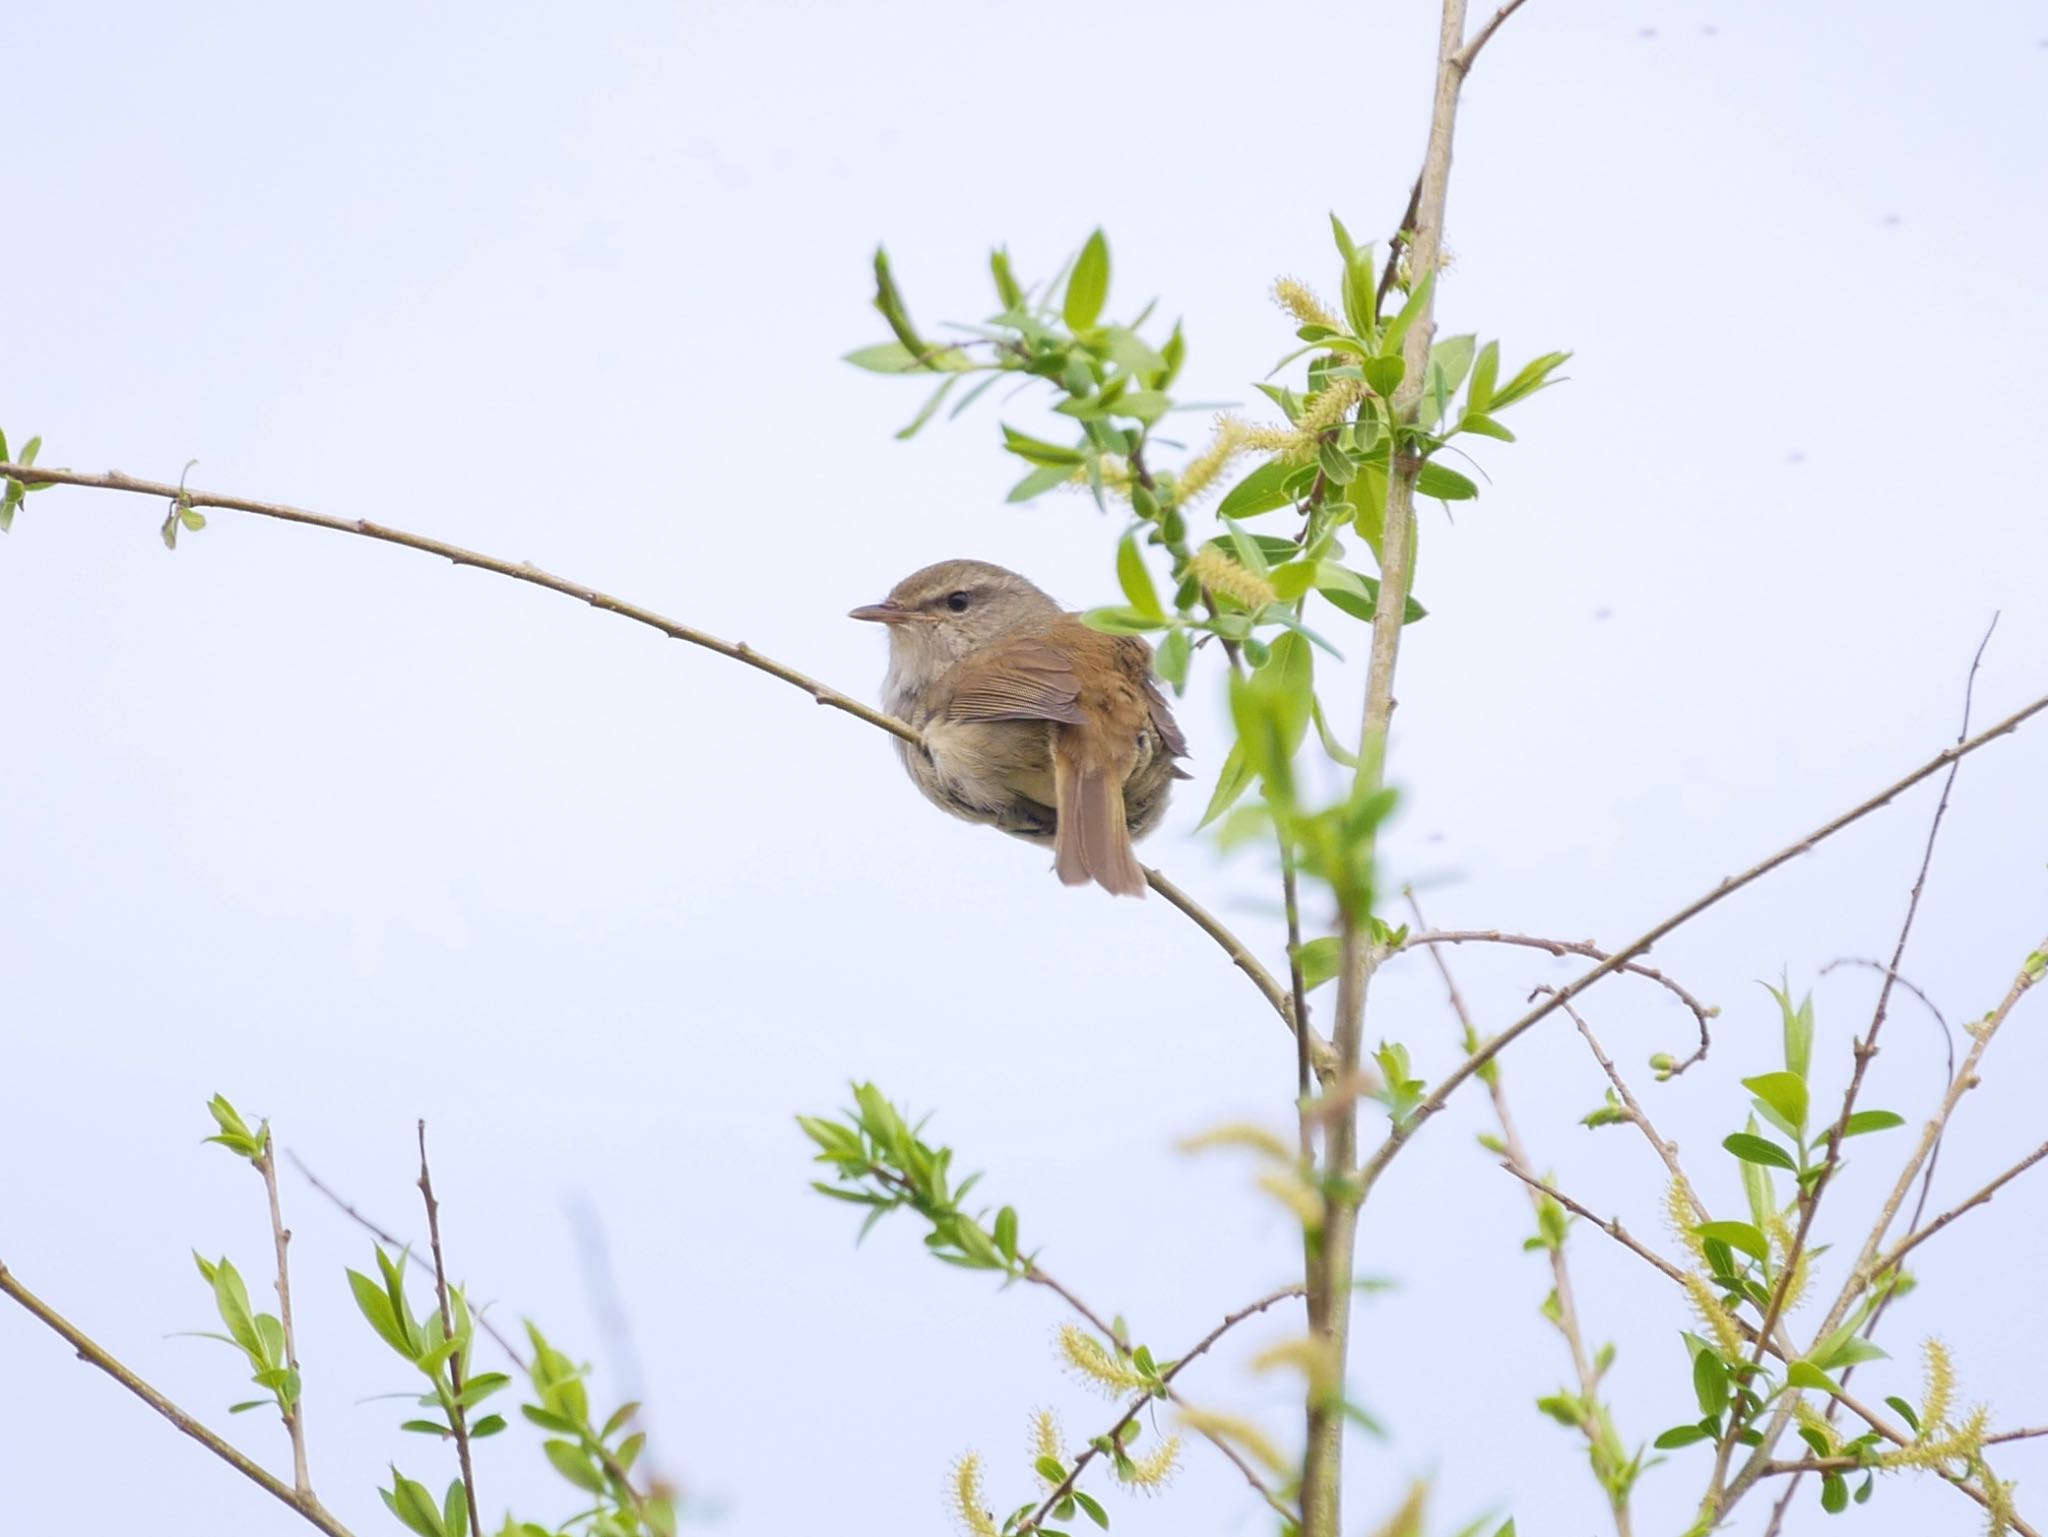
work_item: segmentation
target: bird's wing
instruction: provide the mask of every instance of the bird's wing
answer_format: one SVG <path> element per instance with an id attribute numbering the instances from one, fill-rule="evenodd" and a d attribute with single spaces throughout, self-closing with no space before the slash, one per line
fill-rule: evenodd
<path id="1" fill-rule="evenodd" d="M 1082 725 L 1087 719 L 1079 703 L 1079 680 L 1069 660 L 1059 649 L 1034 636 L 994 644 L 973 656 L 970 672 L 956 686 L 944 709 L 946 719 L 959 721 L 1042 720 Z"/>
<path id="2" fill-rule="evenodd" d="M 1150 718 L 1171 757 L 1189 757 L 1188 744 L 1172 714 L 1168 701 L 1159 688 L 1154 670 L 1152 649 L 1145 641 L 1133 636 L 1117 637 L 1119 659 L 1127 673 L 1142 685 Z"/>

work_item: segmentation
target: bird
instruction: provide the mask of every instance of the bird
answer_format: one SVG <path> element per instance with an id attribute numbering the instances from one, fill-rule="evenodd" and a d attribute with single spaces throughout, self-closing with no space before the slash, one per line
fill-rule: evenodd
<path id="1" fill-rule="evenodd" d="M 1132 843 L 1153 829 L 1165 812 L 1173 779 L 1190 777 L 1173 761 L 1188 756 L 1186 741 L 1154 677 L 1151 649 L 1140 637 L 1097 632 L 1021 575 L 985 561 L 949 560 L 927 566 L 898 582 L 884 601 L 855 608 L 848 617 L 887 626 L 890 656 L 883 686 L 885 708 L 920 733 L 920 743 L 896 742 L 907 772 L 926 798 L 956 817 L 1054 848 L 1054 870 L 1065 885 L 1095 883 L 1114 894 L 1143 897 L 1147 882 Z"/>

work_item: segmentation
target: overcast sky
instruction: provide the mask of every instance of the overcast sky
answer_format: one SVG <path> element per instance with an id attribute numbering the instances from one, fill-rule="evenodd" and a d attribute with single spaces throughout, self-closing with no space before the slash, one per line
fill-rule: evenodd
<path id="1" fill-rule="evenodd" d="M 201 1136 L 207 1096 L 224 1091 L 386 1226 L 417 1233 L 412 1121 L 429 1118 L 453 1268 L 509 1319 L 532 1314 L 596 1371 L 599 1397 L 644 1383 L 660 1460 L 739 1534 L 938 1531 L 948 1462 L 980 1447 L 1000 1509 L 1027 1498 L 1026 1417 L 1054 1405 L 1078 1442 L 1115 1416 L 1057 1372 L 1057 1300 L 931 1264 L 906 1218 L 852 1248 L 852 1214 L 813 1196 L 793 1112 L 832 1110 L 859 1076 L 922 1112 L 1073 1288 L 1171 1355 L 1297 1264 L 1292 1229 L 1235 1164 L 1180 1157 L 1175 1140 L 1227 1117 L 1286 1123 L 1292 1051 L 1240 977 L 1168 907 L 1060 888 L 1037 851 L 935 814 L 874 732 L 758 675 L 538 591 L 373 544 L 223 514 L 167 554 L 148 501 L 60 490 L 33 498 L 0 548 L 0 1260 L 149 1378 L 278 1469 L 284 1441 L 217 1344 L 190 1248 L 265 1272 L 261 1187 Z M 835 361 L 870 340 L 868 255 L 885 238 L 920 319 L 981 318 L 991 242 L 1039 276 L 1102 223 L 1115 253 L 1112 307 L 1188 317 L 1187 399 L 1241 401 L 1292 339 L 1264 292 L 1282 272 L 1334 289 L 1326 212 L 1383 234 L 1420 156 L 1434 25 L 1429 6 L 1065 4 L 121 5 L 75 0 L 8 16 L 2 428 L 51 463 L 176 480 L 419 529 L 608 587 L 873 697 L 882 638 L 843 616 L 928 560 L 971 554 L 1018 567 L 1075 606 L 1111 600 L 1114 525 L 1077 497 L 1007 508 L 995 401 L 907 446 L 892 440 L 918 393 Z M 1976 688 L 1983 723 L 2048 690 L 2048 523 L 2039 486 L 2048 21 L 2037 4 L 1818 6 L 1533 0 L 1488 50 L 1468 89 L 1450 201 L 1443 326 L 1500 336 L 1509 359 L 1572 348 L 1571 382 L 1516 410 L 1519 445 L 1485 445 L 1483 499 L 1424 516 L 1419 594 L 1433 611 L 1404 647 L 1388 879 L 1420 883 L 1435 922 L 1618 941 L 1938 751 L 1955 734 L 1969 655 L 2001 612 Z M 1352 1386 L 1391 1434 L 1354 1447 L 1352 1528 L 1433 1475 L 1439 1530 L 1512 1510 L 1530 1537 L 1607 1525 L 1578 1442 L 1531 1407 L 1566 1379 L 1520 1189 L 1473 1145 L 1483 1106 L 1468 1100 L 1423 1133 L 1373 1199 L 1359 1267 L 1402 1284 L 1361 1311 Z M 1709 1063 L 1648 1099 L 1723 1215 L 1743 1210 L 1719 1137 L 1742 1124 L 1740 1077 L 1778 1065 L 1767 977 L 1818 988 L 1824 1104 L 1838 1091 L 1873 979 L 1825 963 L 1889 952 L 1934 798 L 1927 787 L 1660 946 L 1657 961 L 1725 1010 Z M 0 1530 L 292 1533 L 289 1516 L 8 1308 L 0 1316 Z M 1967 763 L 1905 968 L 1954 1022 L 1989 1008 L 2048 924 L 2047 725 Z M 1938 1329 L 2003 1426 L 2048 1421 L 2048 1179 L 2037 1176 L 1924 1251 L 1921 1292 L 1887 1318 L 1869 1392 L 1917 1394 L 1916 1340 Z M 355 1317 L 340 1276 L 366 1237 L 288 1175 L 314 1478 L 359 1534 L 396 1530 L 372 1490 L 390 1458 L 439 1486 L 450 1459 L 394 1428 L 408 1374 Z M 1655 1160 L 1626 1130 L 1583 1131 L 1598 1072 L 1556 1020 L 1508 1054 L 1505 1077 L 1536 1159 L 1583 1199 L 1662 1244 Z M 1632 1443 L 1695 1414 L 1668 1284 L 1589 1229 L 1571 1246 L 1590 1333 L 1620 1344 L 1612 1397 Z M 1211 675 L 1181 707 L 1201 776 L 1145 851 L 1278 960 L 1270 869 L 1191 832 L 1226 739 Z M 1940 1160 L 1941 1206 L 2039 1144 L 2048 1049 L 2038 1002 L 2001 1039 Z M 1201 1448 L 1165 1500 L 1107 1499 L 1120 1534 L 1264 1531 L 1244 1483 Z M 1415 956 L 1384 975 L 1372 1025 L 1438 1077 L 1456 1055 L 1436 976 Z M 479 1451 L 483 1508 L 550 1520 L 575 1507 L 521 1428 Z M 1939 1031 L 1898 1008 L 1865 1100 L 1921 1119 L 1941 1081 Z M 1290 1385 L 1245 1369 L 1281 1318 L 1186 1376 L 1189 1394 L 1295 1434 Z M 1625 1065 L 1687 1044 L 1687 1017 L 1651 988 L 1609 983 L 1589 1009 Z M 1975 1532 L 1978 1513 L 1950 1490 L 1892 1479 L 1843 1530 Z M 1460 952 L 1465 988 L 1491 1027 L 1564 965 Z M 1824 1235 L 1849 1249 L 1908 1133 L 1862 1143 Z M 1643 1478 L 1640 1533 L 1681 1528 L 1705 1475 L 1696 1449 Z M 604 1328 L 579 1210 L 600 1227 L 638 1362 Z M 2026 1510 L 2048 1480 L 2038 1441 L 1999 1456 Z"/>

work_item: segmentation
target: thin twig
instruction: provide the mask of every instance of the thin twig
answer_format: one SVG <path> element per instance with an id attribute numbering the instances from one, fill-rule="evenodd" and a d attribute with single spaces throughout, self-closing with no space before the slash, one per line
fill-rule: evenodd
<path id="1" fill-rule="evenodd" d="M 308 1491 L 303 1494 L 279 1480 L 153 1388 L 29 1290 L 0 1261 L 0 1293 L 4 1293 L 70 1344 L 80 1359 L 100 1369 L 173 1425 L 329 1537 L 353 1537 L 349 1530 Z"/>
<path id="2" fill-rule="evenodd" d="M 286 1362 L 294 1387 L 291 1407 L 283 1416 L 292 1447 L 295 1487 L 303 1499 L 312 1495 L 303 1418 L 303 1384 L 297 1355 L 287 1256 L 291 1233 L 283 1223 L 276 1171 L 274 1139 L 266 1122 L 260 1159 L 254 1160 L 266 1187 L 276 1260 L 276 1284 Z"/>
<path id="3" fill-rule="evenodd" d="M 1160 1374 L 1161 1383 L 1170 1386 L 1185 1368 L 1203 1355 L 1235 1326 L 1281 1302 L 1303 1295 L 1304 1288 L 1297 1284 L 1279 1289 L 1225 1316 L 1221 1322 Z M 1100 1453 L 1092 1443 L 1080 1453 L 1064 1479 L 1016 1529 L 1015 1537 L 1029 1537 L 1064 1498 L 1071 1494 L 1084 1471 Z M 1121 1433 L 1154 1397 L 1148 1393 L 1137 1396 L 1101 1439 L 1115 1445 Z M 1093 1313 L 1062 1288 L 1059 1293 L 1110 1338 L 1118 1339 L 1114 1332 L 1103 1327 Z M 1296 1516 L 1254 1477 L 1254 1486 L 1284 1514 L 1293 1520 Z"/>
<path id="4" fill-rule="evenodd" d="M 1123 1332 L 1104 1320 L 1070 1289 L 1036 1264 L 1029 1263 L 1024 1273 L 1023 1280 L 1052 1291 L 1064 1300 L 1119 1351 L 1127 1353 L 1131 1347 Z"/>
<path id="5" fill-rule="evenodd" d="M 1480 943 L 1537 949 L 1555 957 L 1573 955 L 1596 961 L 1607 961 L 1609 954 L 1590 942 L 1561 940 L 1489 930 L 1424 931 L 1409 934 L 1390 954 L 1425 946 Z M 1619 969 L 1657 983 L 1675 996 L 1696 1018 L 1701 1043 L 1693 1054 L 1667 1071 L 1666 1077 L 1676 1077 L 1705 1057 L 1711 1044 L 1709 1022 L 1720 1013 L 1719 1007 L 1706 1005 L 1673 978 L 1655 968 L 1629 960 Z"/>
<path id="6" fill-rule="evenodd" d="M 415 1246 L 409 1241 L 399 1238 L 367 1216 L 319 1178 L 293 1149 L 285 1149 L 285 1156 L 312 1188 L 348 1217 L 388 1247 L 401 1253 L 410 1253 Z M 523 1375 L 530 1370 L 524 1356 L 494 1324 L 487 1314 L 472 1308 L 472 1317 Z"/>
<path id="7" fill-rule="evenodd" d="M 1896 1268 L 1908 1253 L 1969 1211 L 1990 1201 L 2003 1186 L 2048 1157 L 2048 1141 L 2040 1146 L 1959 1204 L 1938 1216 L 1926 1225 L 1911 1233 L 1873 1265 L 1872 1277 L 1881 1277 Z"/>
<path id="8" fill-rule="evenodd" d="M 1453 64 L 1462 74 L 1469 72 L 1478 55 L 1510 16 L 1516 12 L 1527 0 L 1508 0 L 1484 26 L 1454 55 Z"/>
<path id="9" fill-rule="evenodd" d="M 1851 1077 L 1828 1135 L 1818 1174 L 1810 1183 L 1801 1183 L 1796 1194 L 1800 1215 L 1763 1314 L 1762 1333 L 1771 1334 L 1785 1308 L 1821 1202 L 1839 1165 L 1841 1147 L 1887 1017 L 1891 995 L 1911 936 L 1941 830 L 1960 768 L 1960 760 L 1951 764 L 1929 824 L 1917 873 L 1867 1032 L 1853 1044 Z M 1707 1497 L 1723 1515 L 1730 1506 L 1723 1501 L 1723 1484 L 1732 1459 L 1739 1427 L 1733 1420 L 1718 1445 Z M 1957 744 L 1967 740 L 1973 707 L 1975 678 L 1999 618 L 1995 612 L 1977 647 L 1967 674 Z M 1792 1410 L 1788 1400 L 1774 1409 L 1765 1439 L 1749 1459 L 1742 1479 L 1752 1480 L 1789 1421 Z"/>
<path id="10" fill-rule="evenodd" d="M 922 740 L 914 728 L 757 651 L 745 642 L 731 642 L 588 586 L 548 573 L 529 563 L 510 562 L 440 540 L 364 520 L 348 520 L 283 504 L 197 491 L 112 472 L 93 474 L 0 462 L 0 476 L 34 484 L 60 484 L 164 498 L 188 506 L 230 510 L 367 538 L 424 553 L 559 593 L 764 672 L 809 694 L 816 702 L 845 713 L 914 746 Z M 1289 1028 L 1293 1029 L 1286 994 L 1232 933 L 1155 869 L 1147 872 L 1148 883 L 1218 943 L 1247 975 Z"/>
<path id="11" fill-rule="evenodd" d="M 1596 1401 L 1600 1378 L 1586 1347 L 1564 1246 L 1548 1246 L 1559 1330 L 1567 1342 L 1583 1400 L 1590 1406 Z M 1531 1177 L 1535 1171 L 1513 1118 L 1501 1076 L 1498 1072 L 1488 1075 L 1488 1088 L 1509 1167 Z M 1460 1025 L 1466 1052 L 1476 1048 L 1479 1031 L 1441 948 L 1430 947 L 1429 953 L 1445 986 L 1448 1002 Z M 1607 1490 L 1618 1537 L 1631 1537 L 1631 1516 L 1625 1495 Z M 1427 921 L 1412 888 L 1404 893 L 1418 928 L 1426 927 Z M 1580 1427 L 1589 1445 L 1598 1450 L 1599 1432 L 1590 1416 Z M 1532 1208 L 1541 1216 L 1544 1198 L 1532 1187 L 1529 1192 Z"/>
<path id="12" fill-rule="evenodd" d="M 466 1341 L 457 1344 L 447 1358 L 452 1392 L 448 1408 L 468 1507 L 469 1531 L 476 1534 L 482 1531 L 472 1465 L 470 1439 L 464 1403 Z M 433 1191 L 427 1153 L 425 1120 L 416 1122 L 421 1163 L 418 1182 L 428 1222 L 430 1245 L 443 1339 L 457 1340 L 446 1275 L 438 1216 L 439 1206 Z"/>
<path id="13" fill-rule="evenodd" d="M 1287 992 L 1239 937 L 1155 867 L 1144 870 L 1148 885 L 1206 933 L 1251 981 L 1291 1033 L 1295 1029 L 1293 1008 Z M 1330 1047 L 1310 1029 L 1305 1032 L 1311 1060 L 1320 1076 L 1327 1076 L 1330 1069 Z"/>
<path id="14" fill-rule="evenodd" d="M 1965 742 L 1946 749 L 1890 785 L 1739 874 L 1725 879 L 1657 924 L 1510 1024 L 1449 1074 L 1407 1120 L 1393 1130 L 1360 1172 L 1368 1187 L 1428 1120 L 1437 1115 L 1459 1087 L 1515 1040 L 1560 1007 L 1562 1001 L 1574 998 L 1709 908 L 1877 810 L 1923 780 L 2013 731 L 2048 708 L 2048 695 L 2031 702 Z"/>
<path id="15" fill-rule="evenodd" d="M 1232 1442 L 1209 1424 L 1196 1424 L 1191 1427 L 1206 1440 L 1228 1461 L 1235 1467 L 1264 1502 L 1287 1522 L 1289 1531 L 1298 1523 L 1298 1511 L 1286 1504 Z M 1180 1393 L 1170 1388 L 1166 1392 L 1167 1400 L 1184 1411 L 1191 1407 L 1188 1400 Z"/>

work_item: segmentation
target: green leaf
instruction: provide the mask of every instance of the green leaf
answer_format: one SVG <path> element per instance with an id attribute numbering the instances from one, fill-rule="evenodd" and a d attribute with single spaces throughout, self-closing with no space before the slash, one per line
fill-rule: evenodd
<path id="1" fill-rule="evenodd" d="M 1155 654 L 1154 667 L 1159 677 L 1173 687 L 1177 694 L 1185 690 L 1192 653 L 1192 642 L 1187 630 L 1176 628 L 1161 642 Z"/>
<path id="2" fill-rule="evenodd" d="M 23 446 L 21 450 L 21 457 L 17 462 L 24 466 L 33 466 L 43 441 L 39 434 L 31 437 Z"/>
<path id="3" fill-rule="evenodd" d="M 261 1337 L 257 1330 L 244 1283 L 233 1266 L 224 1258 L 214 1266 L 211 1278 L 217 1309 L 224 1324 L 238 1345 L 257 1363 L 265 1364 Z"/>
<path id="4" fill-rule="evenodd" d="M 1001 305 L 1005 311 L 1019 309 L 1025 302 L 1026 294 L 1013 275 L 1009 255 L 1006 248 L 997 248 L 991 252 L 990 263 L 992 274 Z"/>
<path id="5" fill-rule="evenodd" d="M 358 1307 L 375 1331 L 396 1351 L 410 1359 L 414 1358 L 415 1352 L 397 1325 L 388 1296 L 378 1284 L 359 1272 L 348 1269 L 347 1278 Z"/>
<path id="6" fill-rule="evenodd" d="M 1824 1512 L 1836 1515 L 1846 1509 L 1848 1502 L 1848 1490 L 1845 1480 L 1838 1472 L 1823 1473 L 1821 1503 Z"/>
<path id="7" fill-rule="evenodd" d="M 1436 274 L 1432 271 L 1415 283 L 1397 317 L 1387 328 L 1380 341 L 1382 355 L 1394 355 L 1400 352 L 1407 333 L 1429 302 L 1433 291 Z"/>
<path id="8" fill-rule="evenodd" d="M 1704 1239 L 1722 1242 L 1760 1261 L 1767 1261 L 1770 1253 L 1768 1242 L 1764 1234 L 1752 1224 L 1730 1221 L 1712 1221 L 1695 1226 L 1693 1231 Z"/>
<path id="9" fill-rule="evenodd" d="M 1474 363 L 1467 393 L 1466 411 L 1468 415 L 1486 412 L 1491 404 L 1498 373 L 1499 359 L 1499 341 L 1490 341 L 1480 348 Z"/>
<path id="10" fill-rule="evenodd" d="M 399 1429 L 409 1432 L 428 1434 L 446 1438 L 453 1434 L 449 1426 L 439 1421 L 422 1419 L 410 1419 L 401 1423 Z"/>
<path id="11" fill-rule="evenodd" d="M 1072 1493 L 1072 1499 L 1080 1508 L 1099 1528 L 1107 1530 L 1109 1526 L 1109 1518 L 1101 1505 L 1089 1495 L 1076 1488 Z"/>
<path id="12" fill-rule="evenodd" d="M 925 367 L 911 351 L 900 342 L 892 341 L 861 348 L 844 355 L 842 360 L 864 370 L 880 373 L 898 373 L 920 371 Z"/>
<path id="13" fill-rule="evenodd" d="M 1493 396 L 1490 404 L 1493 409 L 1498 409 L 1530 395 L 1554 382 L 1550 376 L 1572 355 L 1568 352 L 1553 352 L 1539 357 L 1520 370 L 1511 381 Z"/>
<path id="14" fill-rule="evenodd" d="M 1104 633 L 1116 635 L 1142 634 L 1169 628 L 1169 623 L 1162 611 L 1154 616 L 1129 607 L 1108 606 L 1089 610 L 1082 614 L 1082 620 L 1089 627 Z"/>
<path id="15" fill-rule="evenodd" d="M 1456 431 L 1469 432 L 1510 443 L 1517 441 L 1515 434 L 1493 418 L 1482 413 L 1467 412 L 1458 422 Z"/>
<path id="16" fill-rule="evenodd" d="M 1057 488 L 1073 478 L 1071 465 L 1049 465 L 1034 469 L 1015 485 L 1007 495 L 1006 501 L 1013 504 L 1031 500 L 1049 490 Z"/>
<path id="17" fill-rule="evenodd" d="M 1742 1084 L 1778 1113 L 1781 1118 L 1792 1126 L 1794 1135 L 1804 1135 L 1808 1110 L 1808 1095 L 1806 1081 L 1802 1076 L 1785 1070 L 1742 1079 Z"/>
<path id="18" fill-rule="evenodd" d="M 451 1482 L 445 1494 L 443 1508 L 443 1521 L 450 1537 L 468 1537 L 469 1528 L 465 1487 L 461 1479 L 457 1478 Z"/>
<path id="19" fill-rule="evenodd" d="M 1826 1373 L 1809 1361 L 1797 1359 L 1786 1367 L 1786 1381 L 1791 1387 L 1815 1390 L 1831 1394 L 1836 1386 Z"/>
<path id="20" fill-rule="evenodd" d="M 1230 809 L 1252 783 L 1253 774 L 1243 744 L 1234 741 L 1226 758 L 1210 801 L 1198 826 L 1198 830 L 1209 825 Z"/>
<path id="21" fill-rule="evenodd" d="M 482 1417 L 469 1428 L 473 1438 L 481 1438 L 498 1433 L 505 1429 L 507 1423 L 504 1416 L 494 1413 Z"/>
<path id="22" fill-rule="evenodd" d="M 1747 1133 L 1735 1133 L 1725 1138 L 1722 1144 L 1726 1150 L 1743 1161 L 1761 1164 L 1796 1172 L 1798 1166 L 1790 1154 L 1777 1144 L 1763 1137 Z"/>
<path id="23" fill-rule="evenodd" d="M 388 1508 L 410 1529 L 421 1537 L 449 1537 L 434 1501 L 424 1486 L 403 1476 L 393 1466 L 392 1471 L 394 1487 L 389 1491 L 379 1491 Z"/>
<path id="24" fill-rule="evenodd" d="M 1653 1445 L 1658 1450 L 1672 1450 L 1710 1439 L 1710 1432 L 1698 1425 L 1681 1425 L 1665 1431 L 1654 1440 Z"/>
<path id="25" fill-rule="evenodd" d="M 1761 1230 L 1776 1212 L 1775 1194 L 1770 1175 L 1764 1166 L 1743 1160 L 1741 1170 L 1745 1194 L 1754 1224 Z M 1748 1121 L 1748 1134 L 1755 1135 L 1756 1121 L 1753 1115 Z"/>
<path id="26" fill-rule="evenodd" d="M 1069 329 L 1076 333 L 1087 331 L 1095 325 L 1105 302 L 1110 278 L 1110 258 L 1105 236 L 1098 228 L 1086 242 L 1069 278 L 1063 306 L 1063 315 Z"/>
<path id="27" fill-rule="evenodd" d="M 591 1493 L 603 1493 L 605 1488 L 604 1478 L 592 1462 L 587 1452 L 578 1444 L 566 1440 L 552 1439 L 544 1442 L 544 1452 L 557 1471 L 570 1483 Z"/>
<path id="28" fill-rule="evenodd" d="M 1118 546 L 1116 568 L 1119 583 L 1132 608 L 1147 618 L 1163 620 L 1166 616 L 1137 540 L 1135 530 L 1125 534 Z"/>
<path id="29" fill-rule="evenodd" d="M 1912 1405 L 1902 1398 L 1895 1396 L 1888 1396 L 1885 1401 L 1905 1422 L 1917 1436 L 1920 1432 L 1921 1428 L 1918 1416 Z"/>
<path id="30" fill-rule="evenodd" d="M 915 436 L 936 412 L 962 376 L 955 373 L 946 377 L 928 398 L 915 417 L 894 435 L 897 440 L 906 441 Z"/>
<path id="31" fill-rule="evenodd" d="M 1888 1353 L 1870 1341 L 1852 1333 L 1848 1338 L 1827 1349 L 1828 1341 L 1815 1350 L 1819 1365 L 1830 1371 L 1872 1360 L 1889 1359 Z"/>
<path id="32" fill-rule="evenodd" d="M 1405 362 L 1398 352 L 1369 359 L 1362 365 L 1365 381 L 1375 394 L 1384 399 L 1390 399 L 1405 376 Z"/>
<path id="33" fill-rule="evenodd" d="M 1297 952 L 1303 974 L 1305 988 L 1311 990 L 1335 978 L 1341 968 L 1341 940 L 1334 936 L 1325 936 L 1305 942 Z"/>
<path id="34" fill-rule="evenodd" d="M 1905 1118 L 1894 1112 L 1883 1110 L 1853 1112 L 1844 1125 L 1842 1134 L 1844 1138 L 1893 1128 L 1905 1124 Z"/>
<path id="35" fill-rule="evenodd" d="M 1810 1075 L 1810 1063 L 1814 1030 L 1813 1000 L 1810 993 L 1796 1006 L 1792 1004 L 1788 988 L 1775 988 L 1764 984 L 1780 1007 L 1783 1036 L 1783 1049 L 1786 1071 L 1805 1081 Z"/>
<path id="36" fill-rule="evenodd" d="M 1467 334 L 1440 338 L 1433 344 L 1430 355 L 1431 389 L 1436 391 L 1440 379 L 1442 393 L 1446 396 L 1454 395 L 1464 382 L 1475 360 L 1476 336 Z"/>
<path id="37" fill-rule="evenodd" d="M 1729 1401 L 1729 1374 L 1725 1364 L 1714 1352 L 1702 1351 L 1695 1355 L 1693 1363 L 1693 1383 L 1696 1396 L 1703 1415 L 1710 1417 L 1717 1416 L 1725 1410 Z"/>
<path id="38" fill-rule="evenodd" d="M 1257 467 L 1235 485 L 1218 506 L 1218 517 L 1230 519 L 1254 516 L 1292 506 L 1295 499 L 1284 487 L 1294 467 L 1278 459 Z"/>
<path id="39" fill-rule="evenodd" d="M 1058 467 L 1070 470 L 1086 463 L 1089 457 L 1078 448 L 1050 443 L 1019 432 L 1005 424 L 999 424 L 1004 437 L 1004 446 L 1012 453 L 1032 464 L 1047 468 Z"/>
<path id="40" fill-rule="evenodd" d="M 1017 1214 L 1013 1207 L 1005 1206 L 999 1211 L 994 1228 L 994 1238 L 996 1246 L 1006 1260 L 1014 1264 L 1017 1258 L 1017 1235 L 1018 1221 Z"/>
<path id="41" fill-rule="evenodd" d="M 1475 499 L 1479 494 L 1479 487 L 1471 479 L 1430 460 L 1422 465 L 1417 475 L 1416 492 L 1447 501 Z"/>

